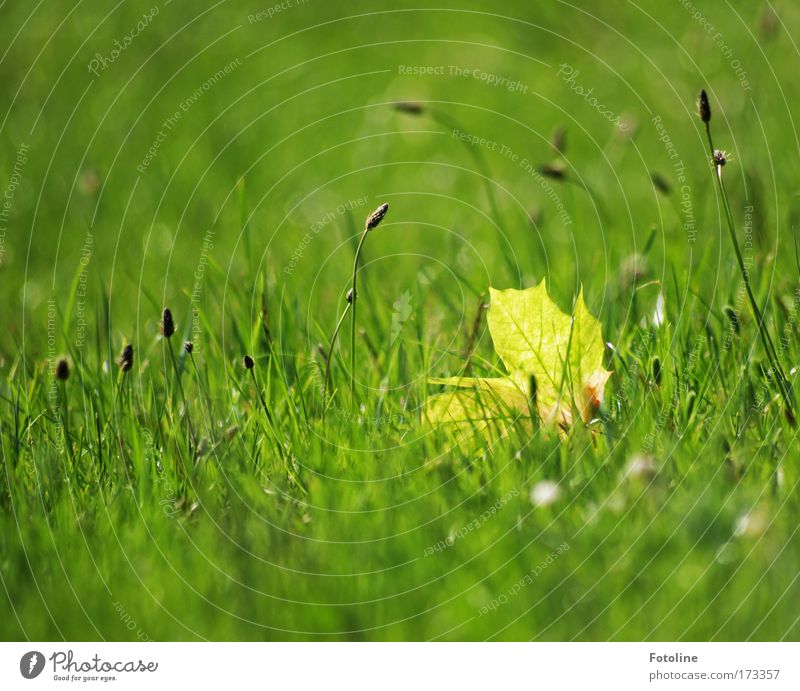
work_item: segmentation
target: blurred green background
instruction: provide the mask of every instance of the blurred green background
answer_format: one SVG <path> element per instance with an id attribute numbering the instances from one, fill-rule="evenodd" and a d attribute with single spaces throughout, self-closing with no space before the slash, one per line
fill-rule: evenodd
<path id="1" fill-rule="evenodd" d="M 282 2 L 2 3 L 0 156 L 8 201 L 0 243 L 0 356 L 6 440 L 10 439 L 17 378 L 47 371 L 49 337 L 57 331 L 57 351 L 95 358 L 94 338 L 107 335 L 109 354 L 131 338 L 148 357 L 164 304 L 178 313 L 179 329 L 202 346 L 212 340 L 229 362 L 241 357 L 237 337 L 259 318 L 262 287 L 271 301 L 271 327 L 286 352 L 309 354 L 330 335 L 351 273 L 353 239 L 368 212 L 386 200 L 391 214 L 365 250 L 363 320 L 379 349 L 390 337 L 390 311 L 406 292 L 434 330 L 439 347 L 457 350 L 485 287 L 523 287 L 546 278 L 555 299 L 567 310 L 579 284 L 611 343 L 629 346 L 663 290 L 670 321 L 680 325 L 681 364 L 710 323 L 720 329 L 723 305 L 735 302 L 740 283 L 722 218 L 694 100 L 702 86 L 710 93 L 716 145 L 730 152 L 727 182 L 737 220 L 745 224 L 758 290 L 791 295 L 797 280 L 794 239 L 800 206 L 797 78 L 800 6 L 793 2 L 455 2 Z M 616 500 L 616 465 L 589 489 L 576 480 L 568 511 L 528 519 L 527 484 L 494 521 L 443 555 L 424 558 L 425 549 L 485 511 L 486 504 L 468 505 L 484 482 L 450 470 L 383 495 L 370 481 L 423 464 L 415 450 L 336 457 L 355 485 L 324 483 L 328 451 L 314 444 L 304 460 L 323 474 L 308 482 L 319 516 L 266 500 L 263 485 L 241 481 L 233 495 L 209 499 L 208 518 L 165 523 L 159 502 L 115 500 L 87 509 L 93 491 L 50 505 L 54 493 L 5 503 L 0 568 L 8 600 L 0 631 L 5 638 L 279 638 L 283 637 L 418 638 L 773 638 L 798 636 L 797 616 L 780 598 L 797 599 L 796 493 L 772 494 L 778 533 L 753 547 L 730 541 L 737 519 L 775 480 L 771 464 L 755 470 L 750 487 L 719 486 L 737 430 L 733 413 L 687 440 L 675 431 L 676 465 L 706 458 L 684 484 L 675 476 L 627 515 L 623 499 L 605 514 L 597 507 Z M 572 545 L 559 562 L 491 617 L 479 613 L 565 541 Z M 502 464 L 487 504 L 549 472 Z M 563 466 L 599 451 L 585 438 L 577 446 L 542 450 Z M 620 465 L 651 428 L 642 422 L 632 443 L 609 451 Z M 772 458 L 773 451 L 752 439 L 737 458 Z M 490 354 L 489 336 L 480 330 L 480 347 Z M 359 448 L 391 443 L 365 439 Z"/>
<path id="2" fill-rule="evenodd" d="M 3 267 L 4 351 L 20 346 L 23 317 L 32 326 L 44 320 L 46 297 L 72 280 L 90 228 L 94 237 L 95 267 L 89 288 L 112 281 L 115 325 L 127 333 L 163 303 L 178 304 L 190 291 L 205 232 L 214 229 L 213 258 L 238 281 L 263 264 L 277 283 L 319 314 L 330 308 L 333 295 L 321 294 L 318 285 L 348 275 L 351 249 L 341 241 L 350 233 L 341 218 L 319 234 L 290 277 L 281 271 L 311 225 L 348 200 L 390 201 L 397 232 L 385 233 L 376 252 L 403 255 L 381 277 L 386 293 L 394 299 L 412 284 L 419 268 L 438 269 L 430 257 L 460 262 L 478 284 L 510 285 L 549 274 L 558 294 L 570 295 L 578 275 L 598 310 L 621 261 L 646 242 L 652 225 L 658 227 L 654 266 L 660 276 L 667 258 L 689 275 L 693 290 L 715 289 L 692 270 L 704 252 L 712 253 L 711 267 L 723 269 L 716 206 L 699 122 L 693 117 L 696 92 L 705 85 L 713 97 L 718 144 L 733 153 L 738 166 L 729 183 L 741 208 L 749 174 L 754 191 L 770 202 L 758 207 L 758 240 L 773 251 L 796 208 L 792 180 L 797 178 L 796 100 L 790 91 L 797 50 L 790 35 L 798 10 L 793 4 L 739 3 L 704 3 L 700 11 L 722 38 L 717 39 L 679 3 L 630 3 L 612 7 L 551 2 L 505 4 L 499 12 L 480 2 L 443 2 L 440 9 L 384 6 L 374 2 L 339 4 L 309 1 L 251 23 L 268 5 L 255 3 L 178 5 L 125 2 L 113 7 L 84 1 L 68 8 L 7 2 L 3 8 L 3 162 L 9 174 L 20 144 L 31 146 L 6 233 Z M 573 223 L 565 228 L 545 190 L 518 165 L 524 157 L 537 167 L 555 158 L 548 141 L 558 126 L 567 129 L 565 161 L 571 177 L 588 185 L 599 201 L 595 204 L 578 185 L 561 185 L 556 193 L 569 208 Z M 466 132 L 498 143 L 495 151 L 480 147 L 504 225 L 499 230 L 484 216 L 492 211 L 473 152 L 427 114 L 416 118 L 394 112 L 385 104 L 400 100 L 421 101 L 443 113 Z M 656 170 L 680 190 L 669 155 L 652 120 L 659 115 L 685 169 L 697 225 L 697 243 L 689 244 L 671 205 L 660 199 L 649 178 Z M 558 73 L 564 63 L 578 72 L 572 84 L 592 92 L 604 109 L 630 126 L 625 137 Z M 154 7 L 159 12 L 96 77 L 87 68 L 98 53 L 106 59 Z M 242 234 L 237 182 L 245 179 L 252 231 L 247 245 Z M 514 92 L 472 76 L 474 70 L 520 83 Z M 444 68 L 445 75 L 401 75 L 413 67 Z M 753 88 L 745 90 L 731 63 L 734 59 Z M 152 300 L 126 309 L 145 287 Z M 468 76 L 450 76 L 451 65 L 469 69 Z M 138 172 L 162 132 L 156 155 Z M 498 247 L 514 257 L 511 265 L 499 257 Z M 518 161 L 500 154 L 505 144 Z M 205 307 L 213 313 L 222 296 Z M 539 222 L 532 232 L 528 214 Z"/>

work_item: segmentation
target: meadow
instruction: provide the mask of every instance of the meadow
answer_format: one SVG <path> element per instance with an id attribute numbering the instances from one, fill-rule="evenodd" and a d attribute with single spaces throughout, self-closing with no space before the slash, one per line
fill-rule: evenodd
<path id="1" fill-rule="evenodd" d="M 478 2 L 218 2 L 24 3 L 0 2 L 0 115 L 0 583 L 0 639 L 12 640 L 796 640 L 800 635 L 798 440 L 800 149 L 796 77 L 800 7 L 788 0 L 745 2 Z M 447 425 L 433 425 L 424 412 L 442 377 L 503 373 L 488 327 L 489 289 L 528 288 L 543 281 L 560 311 L 570 314 L 579 291 L 602 330 L 604 367 L 613 372 L 593 416 L 560 429 L 518 424 L 491 440 L 478 432 L 456 441 Z M 727 153 L 715 167 L 697 101 L 701 88 L 708 92 L 714 145 Z M 365 238 L 365 222 L 385 202 L 389 209 Z M 363 237 L 354 302 L 353 258 Z"/>

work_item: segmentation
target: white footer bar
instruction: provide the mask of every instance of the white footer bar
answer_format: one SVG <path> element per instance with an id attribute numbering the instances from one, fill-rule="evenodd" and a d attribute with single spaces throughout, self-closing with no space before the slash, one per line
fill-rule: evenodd
<path id="1" fill-rule="evenodd" d="M 512 682 L 513 689 L 572 688 L 627 690 L 685 688 L 800 689 L 800 643 L 654 643 L 396 643 L 56 643 L 0 643 L 0 689 L 98 688 L 145 689 L 215 688 L 225 691 L 241 688 L 342 689 L 349 691 L 379 691 L 431 689 L 484 690 Z"/>

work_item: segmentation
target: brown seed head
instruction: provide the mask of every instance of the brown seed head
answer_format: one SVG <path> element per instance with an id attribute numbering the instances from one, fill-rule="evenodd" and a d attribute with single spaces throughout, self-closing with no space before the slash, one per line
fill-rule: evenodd
<path id="1" fill-rule="evenodd" d="M 130 371 L 133 367 L 134 355 L 134 350 L 131 344 L 124 345 L 124 347 L 119 358 L 118 363 L 121 371 L 126 372 Z"/>
<path id="2" fill-rule="evenodd" d="M 738 334 L 740 330 L 740 325 L 739 312 L 730 305 L 725 305 L 723 308 L 723 312 L 728 319 L 730 323 L 731 327 L 736 334 Z"/>
<path id="3" fill-rule="evenodd" d="M 551 146 L 556 153 L 563 154 L 566 152 L 566 129 L 562 126 L 558 126 L 553 132 L 551 136 Z"/>
<path id="4" fill-rule="evenodd" d="M 545 177 L 557 180 L 563 180 L 566 176 L 566 166 L 560 161 L 555 161 L 551 163 L 542 165 L 538 168 L 538 172 Z"/>
<path id="5" fill-rule="evenodd" d="M 719 150 L 715 150 L 713 154 L 713 161 L 716 166 L 720 168 L 726 164 L 728 155 L 725 151 Z"/>
<path id="6" fill-rule="evenodd" d="M 654 171 L 651 174 L 651 180 L 655 188 L 660 192 L 665 195 L 670 195 L 672 188 L 670 182 L 663 176 L 659 173 Z"/>
<path id="7" fill-rule="evenodd" d="M 171 311 L 166 307 L 163 312 L 162 320 L 161 325 L 161 331 L 165 338 L 169 339 L 173 335 L 175 331 L 175 326 L 173 318 Z"/>
<path id="8" fill-rule="evenodd" d="M 410 115 L 420 115 L 424 112 L 424 108 L 422 104 L 412 101 L 401 101 L 393 104 L 393 107 L 396 111 Z"/>
<path id="9" fill-rule="evenodd" d="M 253 358 L 249 355 L 245 355 L 243 358 L 243 363 L 244 367 L 248 370 L 252 370 L 254 366 L 254 362 Z"/>
<path id="10" fill-rule="evenodd" d="M 187 353 L 191 355 L 193 352 L 193 347 L 194 349 L 193 342 L 191 341 L 186 341 L 184 344 L 184 348 Z"/>
<path id="11" fill-rule="evenodd" d="M 711 111 L 708 97 L 705 91 L 701 89 L 698 100 L 698 112 L 701 119 L 704 123 L 708 123 L 711 118 Z"/>
<path id="12" fill-rule="evenodd" d="M 377 227 L 383 219 L 388 211 L 389 206 L 386 202 L 380 206 L 367 218 L 365 226 L 367 230 L 371 230 Z"/>
<path id="13" fill-rule="evenodd" d="M 70 372 L 68 361 L 62 357 L 57 363 L 55 369 L 55 375 L 57 379 L 64 381 L 68 379 Z"/>

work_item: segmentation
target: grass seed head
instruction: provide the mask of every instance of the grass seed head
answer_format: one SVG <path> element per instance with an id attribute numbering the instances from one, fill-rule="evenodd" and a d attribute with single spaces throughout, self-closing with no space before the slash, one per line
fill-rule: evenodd
<path id="1" fill-rule="evenodd" d="M 728 154 L 724 151 L 718 149 L 713 152 L 713 161 L 715 165 L 719 168 L 723 167 L 727 162 L 728 158 Z"/>
<path id="2" fill-rule="evenodd" d="M 55 369 L 55 375 L 57 379 L 64 381 L 68 379 L 70 372 L 68 361 L 64 357 L 57 362 Z"/>
<path id="3" fill-rule="evenodd" d="M 672 189 L 671 185 L 667 179 L 659 173 L 654 171 L 655 172 L 651 172 L 651 180 L 655 188 L 665 196 L 670 196 Z"/>
<path id="4" fill-rule="evenodd" d="M 654 356 L 652 363 L 652 372 L 653 380 L 656 385 L 660 385 L 662 380 L 662 366 L 660 358 L 658 356 Z"/>
<path id="5" fill-rule="evenodd" d="M 740 330 L 740 323 L 738 311 L 734 309 L 731 305 L 725 305 L 723 308 L 723 312 L 729 321 L 734 332 L 738 334 Z"/>
<path id="6" fill-rule="evenodd" d="M 555 161 L 551 163 L 542 165 L 538 168 L 538 172 L 545 177 L 555 180 L 563 180 L 566 176 L 566 166 L 560 161 Z"/>
<path id="7" fill-rule="evenodd" d="M 163 312 L 161 327 L 161 331 L 165 338 L 169 339 L 175 332 L 175 326 L 172 314 L 169 308 L 165 308 Z"/>
<path id="8" fill-rule="evenodd" d="M 192 341 L 186 341 L 184 344 L 184 348 L 187 354 L 191 355 L 193 352 L 194 346 Z"/>
<path id="9" fill-rule="evenodd" d="M 244 367 L 248 370 L 252 370 L 254 366 L 254 362 L 253 358 L 249 355 L 245 355 L 243 358 L 243 363 Z"/>
<path id="10" fill-rule="evenodd" d="M 711 111 L 708 97 L 705 91 L 701 89 L 698 100 L 698 112 L 701 119 L 704 123 L 708 123 L 711 118 Z"/>
<path id="11" fill-rule="evenodd" d="M 552 133 L 550 142 L 551 146 L 556 153 L 563 155 L 566 151 L 566 129 L 562 126 L 558 126 Z"/>
<path id="12" fill-rule="evenodd" d="M 124 347 L 119 358 L 118 363 L 121 371 L 126 372 L 130 371 L 133 367 L 134 355 L 134 350 L 131 344 L 124 345 Z"/>
<path id="13" fill-rule="evenodd" d="M 365 226 L 367 231 L 372 230 L 380 224 L 388 211 L 389 206 L 386 202 L 377 208 L 367 219 Z"/>
<path id="14" fill-rule="evenodd" d="M 648 277 L 650 271 L 646 257 L 638 253 L 634 253 L 625 258 L 621 263 L 619 271 L 620 279 L 623 289 L 627 290 L 632 288 Z"/>
<path id="15" fill-rule="evenodd" d="M 412 101 L 400 101 L 393 104 L 393 109 L 399 112 L 410 115 L 418 116 L 424 114 L 424 106 L 418 102 Z"/>

